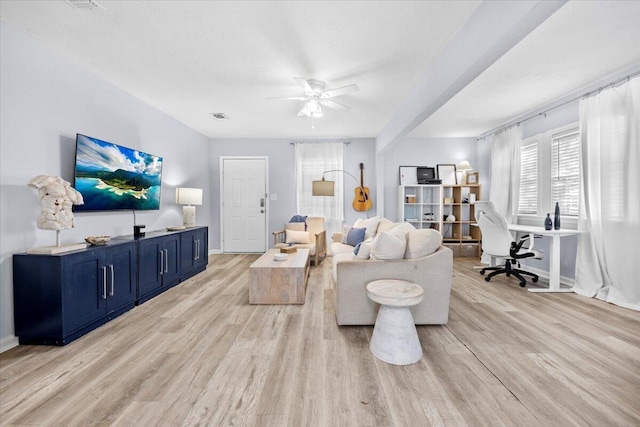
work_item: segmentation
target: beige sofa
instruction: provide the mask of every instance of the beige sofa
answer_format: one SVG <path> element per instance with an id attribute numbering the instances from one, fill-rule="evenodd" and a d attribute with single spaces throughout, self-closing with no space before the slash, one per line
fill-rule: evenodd
<path id="1" fill-rule="evenodd" d="M 434 252 L 420 258 L 387 260 L 367 259 L 356 259 L 353 254 L 353 247 L 340 242 L 341 236 L 339 232 L 332 236 L 334 241 L 331 246 L 333 277 L 335 288 L 335 298 L 336 316 L 338 325 L 375 325 L 379 305 L 368 298 L 365 287 L 371 281 L 383 279 L 397 279 L 406 280 L 419 284 L 424 290 L 424 297 L 421 303 L 411 308 L 415 325 L 446 324 L 448 319 L 453 263 L 453 252 L 440 244 Z"/>

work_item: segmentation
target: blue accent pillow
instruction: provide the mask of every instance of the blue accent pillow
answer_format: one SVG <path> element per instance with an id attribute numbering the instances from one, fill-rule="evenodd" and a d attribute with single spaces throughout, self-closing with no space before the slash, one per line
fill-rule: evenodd
<path id="1" fill-rule="evenodd" d="M 354 228 L 352 227 L 349 231 L 347 235 L 347 244 L 354 247 L 365 240 L 365 236 L 366 228 Z"/>
<path id="2" fill-rule="evenodd" d="M 358 255 L 358 253 L 363 242 L 358 243 L 355 247 L 353 252 L 355 254 L 353 255 Z"/>
<path id="3" fill-rule="evenodd" d="M 298 215 L 294 215 L 290 220 L 289 222 L 291 223 L 300 222 L 305 223 L 305 230 L 307 229 L 307 225 L 306 222 L 307 216 Z"/>

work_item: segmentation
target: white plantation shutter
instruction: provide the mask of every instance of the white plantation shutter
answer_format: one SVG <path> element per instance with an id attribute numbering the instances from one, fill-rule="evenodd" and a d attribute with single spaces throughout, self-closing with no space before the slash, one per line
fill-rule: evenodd
<path id="1" fill-rule="evenodd" d="M 344 218 L 342 173 L 333 173 L 326 176 L 327 180 L 335 181 L 335 197 L 317 196 L 312 196 L 312 181 L 322 179 L 322 172 L 329 170 L 343 170 L 343 143 L 295 143 L 297 198 L 297 212 L 290 214 L 321 216 L 325 217 L 325 229 L 328 221 L 342 222 Z"/>
<path id="2" fill-rule="evenodd" d="M 538 145 L 536 141 L 527 145 L 521 146 L 520 182 L 519 199 L 518 214 L 536 214 L 538 209 Z"/>
<path id="3" fill-rule="evenodd" d="M 578 128 L 573 130 L 552 136 L 551 191 L 551 202 L 553 207 L 558 201 L 562 216 L 577 216 L 579 209 L 580 161 L 580 140 Z"/>

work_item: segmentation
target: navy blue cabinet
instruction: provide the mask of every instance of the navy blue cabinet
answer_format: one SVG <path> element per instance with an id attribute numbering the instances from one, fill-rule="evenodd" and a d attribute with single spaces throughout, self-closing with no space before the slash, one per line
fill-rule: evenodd
<path id="1" fill-rule="evenodd" d="M 184 280 L 204 270 L 208 261 L 208 229 L 205 227 L 190 229 L 181 233 L 181 280 Z"/>
<path id="2" fill-rule="evenodd" d="M 13 255 L 14 307 L 15 330 L 21 344 L 41 344 L 64 345 L 68 343 L 119 315 L 205 269 L 207 264 L 208 244 L 208 227 L 194 227 L 185 231 L 171 232 L 151 232 L 142 238 L 124 237 L 114 238 L 104 246 L 93 246 L 81 250 L 54 255 L 18 254 Z"/>
<path id="3" fill-rule="evenodd" d="M 180 233 L 162 234 L 154 237 L 152 232 L 149 237 L 142 238 L 138 240 L 138 258 L 139 262 L 138 277 L 138 300 L 140 304 L 171 287 L 179 283 L 180 275 Z"/>
<path id="4" fill-rule="evenodd" d="M 91 247 L 87 249 L 56 255 L 38 255 L 16 254 L 13 259 L 15 328 L 21 344 L 47 344 L 64 345 L 87 332 L 134 307 L 136 298 L 136 271 L 135 244 L 131 241 L 118 242 L 114 240 L 107 245 Z"/>

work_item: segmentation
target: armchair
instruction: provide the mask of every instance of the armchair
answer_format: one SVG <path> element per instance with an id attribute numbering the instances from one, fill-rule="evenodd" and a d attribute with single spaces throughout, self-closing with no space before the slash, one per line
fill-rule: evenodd
<path id="1" fill-rule="evenodd" d="M 504 266 L 486 267 L 480 270 L 480 274 L 484 275 L 487 270 L 492 272 L 484 278 L 487 281 L 499 274 L 506 274 L 506 276 L 514 276 L 520 280 L 520 287 L 526 286 L 526 280 L 523 275 L 531 276 L 533 282 L 538 282 L 538 277 L 536 274 L 516 268 L 511 266 L 515 264 L 519 265 L 519 260 L 527 258 L 541 259 L 543 253 L 534 249 L 534 239 L 532 235 L 527 236 L 518 241 L 514 241 L 510 232 L 505 218 L 495 210 L 493 203 L 488 201 L 479 201 L 475 203 L 476 220 L 482 232 L 482 250 L 493 257 L 506 258 Z M 525 248 L 522 246 L 528 241 L 529 245 Z"/>
<path id="2" fill-rule="evenodd" d="M 308 243 L 293 243 L 300 248 L 305 248 L 310 250 L 310 258 L 314 261 L 314 265 L 318 265 L 326 256 L 326 231 L 324 228 L 324 217 L 313 217 L 309 216 L 306 220 L 306 230 L 308 233 Z M 286 241 L 287 230 L 294 231 L 300 226 L 304 231 L 304 223 L 286 223 L 285 229 L 273 232 L 274 242 L 274 248 L 281 248 L 289 246 L 289 242 Z"/>

